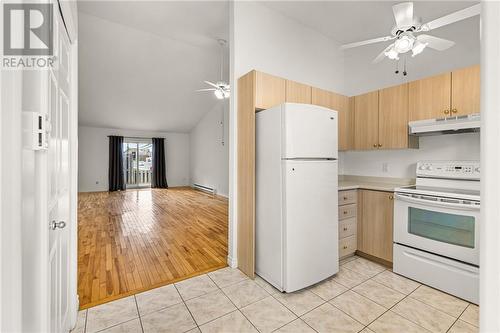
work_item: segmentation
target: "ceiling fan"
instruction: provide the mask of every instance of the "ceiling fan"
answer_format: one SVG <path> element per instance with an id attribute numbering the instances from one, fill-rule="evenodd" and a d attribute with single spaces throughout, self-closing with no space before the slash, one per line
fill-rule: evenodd
<path id="1" fill-rule="evenodd" d="M 213 91 L 217 99 L 225 99 L 230 97 L 230 85 L 223 80 L 223 75 L 224 53 L 224 48 L 227 42 L 226 40 L 222 39 L 217 40 L 220 45 L 221 50 L 220 73 L 220 80 L 215 83 L 208 81 L 203 82 L 211 86 L 211 88 L 202 89 L 196 90 L 198 92 Z"/>
<path id="2" fill-rule="evenodd" d="M 453 46 L 456 42 L 421 33 L 430 31 L 468 18 L 480 14 L 481 9 L 481 5 L 477 4 L 423 24 L 420 18 L 414 16 L 413 9 L 413 2 L 404 2 L 392 6 L 393 11 L 396 24 L 391 31 L 391 35 L 363 41 L 346 44 L 341 46 L 342 50 L 370 44 L 394 40 L 394 42 L 385 48 L 372 62 L 377 63 L 381 61 L 386 57 L 392 60 L 399 60 L 399 55 L 412 51 L 412 57 L 418 55 L 427 47 L 440 51 L 445 50 Z"/>

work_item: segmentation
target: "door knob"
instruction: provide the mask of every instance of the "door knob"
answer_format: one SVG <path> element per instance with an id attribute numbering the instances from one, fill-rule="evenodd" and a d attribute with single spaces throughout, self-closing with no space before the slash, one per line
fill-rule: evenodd
<path id="1" fill-rule="evenodd" d="M 66 227 L 66 222 L 63 221 L 57 222 L 54 220 L 50 223 L 50 228 L 53 230 L 58 229 L 56 228 L 62 229 Z"/>

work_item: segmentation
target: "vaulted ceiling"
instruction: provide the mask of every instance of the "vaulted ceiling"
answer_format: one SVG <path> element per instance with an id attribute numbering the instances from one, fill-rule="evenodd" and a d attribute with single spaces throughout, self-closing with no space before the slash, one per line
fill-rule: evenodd
<path id="1" fill-rule="evenodd" d="M 217 81 L 220 76 L 220 48 L 217 42 L 218 38 L 228 39 L 229 25 L 228 3 L 224 1 L 191 2 L 155 1 L 84 1 L 78 3 L 79 13 L 79 125 L 158 131 L 188 132 L 199 121 L 204 114 L 220 102 L 210 93 L 200 93 L 194 91 L 205 87 L 203 80 Z M 228 50 L 226 49 L 224 77 L 228 78 Z"/>

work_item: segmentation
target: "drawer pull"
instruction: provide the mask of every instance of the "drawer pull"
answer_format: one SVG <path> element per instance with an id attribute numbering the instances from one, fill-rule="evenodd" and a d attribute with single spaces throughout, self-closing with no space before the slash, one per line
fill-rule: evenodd
<path id="1" fill-rule="evenodd" d="M 342 229 L 345 231 L 349 230 L 345 227 Z"/>
<path id="2" fill-rule="evenodd" d="M 345 196 L 344 195 L 343 200 L 347 200 L 349 198 Z"/>
<path id="3" fill-rule="evenodd" d="M 347 211 L 343 211 L 343 213 L 345 216 L 348 212 Z"/>

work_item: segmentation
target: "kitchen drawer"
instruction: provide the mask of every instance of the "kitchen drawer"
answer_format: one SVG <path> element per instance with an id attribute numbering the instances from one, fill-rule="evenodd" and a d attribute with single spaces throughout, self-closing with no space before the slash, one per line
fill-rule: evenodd
<path id="1" fill-rule="evenodd" d="M 338 203 L 339 205 L 343 205 L 355 203 L 357 202 L 357 190 L 346 190 L 344 191 L 339 191 L 338 198 Z"/>
<path id="2" fill-rule="evenodd" d="M 339 258 L 342 258 L 355 252 L 357 247 L 357 242 L 356 235 L 352 235 L 354 236 L 347 237 L 339 240 Z"/>
<path id="3" fill-rule="evenodd" d="M 347 219 L 348 218 L 355 217 L 357 212 L 357 205 L 355 204 L 349 204 L 351 205 L 340 206 L 338 212 L 339 220 Z"/>
<path id="4" fill-rule="evenodd" d="M 356 234 L 357 228 L 357 224 L 356 217 L 351 217 L 351 218 L 340 221 L 339 222 L 339 239 L 347 237 Z"/>

